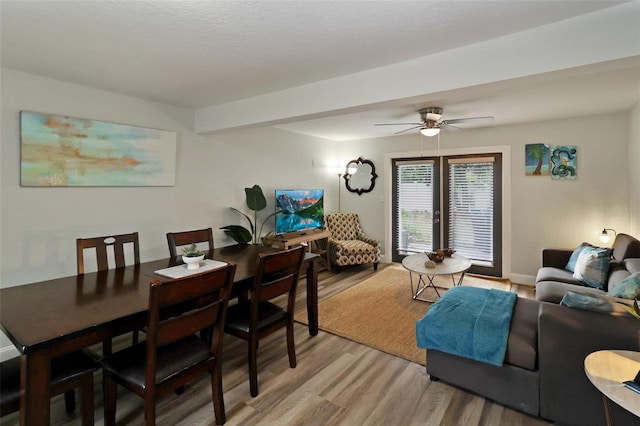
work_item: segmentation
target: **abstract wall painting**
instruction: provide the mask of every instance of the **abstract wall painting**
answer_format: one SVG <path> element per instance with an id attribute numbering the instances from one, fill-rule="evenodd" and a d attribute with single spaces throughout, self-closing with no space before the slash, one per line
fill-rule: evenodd
<path id="1" fill-rule="evenodd" d="M 175 186 L 175 176 L 177 133 L 173 132 L 72 117 L 26 111 L 20 111 L 21 131 L 21 187 L 65 186 L 70 187 L 99 186 Z"/>
<path id="2" fill-rule="evenodd" d="M 535 144 L 529 144 L 525 145 L 525 176 L 549 176 L 550 173 L 549 168 L 549 144 L 537 143 Z"/>
<path id="3" fill-rule="evenodd" d="M 550 151 L 551 169 L 551 180 L 575 180 L 577 177 L 577 146 L 552 146 Z"/>

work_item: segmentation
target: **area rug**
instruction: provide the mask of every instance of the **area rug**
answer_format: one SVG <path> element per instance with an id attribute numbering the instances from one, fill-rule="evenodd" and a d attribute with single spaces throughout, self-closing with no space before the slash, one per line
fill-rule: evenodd
<path id="1" fill-rule="evenodd" d="M 415 324 L 429 309 L 431 303 L 413 300 L 412 298 L 409 272 L 398 265 L 391 265 L 378 272 L 372 277 L 342 292 L 319 304 L 319 329 L 337 335 L 422 365 L 426 363 L 425 351 L 416 347 Z M 509 291 L 511 286 L 508 280 L 485 279 L 467 274 L 464 278 L 463 285 L 491 288 Z M 444 287 L 452 287 L 452 281 L 450 275 L 435 278 L 435 283 Z M 295 313 L 295 320 L 307 325 L 307 314 L 305 309 Z M 420 295 L 426 298 L 438 297 L 431 288 Z"/>

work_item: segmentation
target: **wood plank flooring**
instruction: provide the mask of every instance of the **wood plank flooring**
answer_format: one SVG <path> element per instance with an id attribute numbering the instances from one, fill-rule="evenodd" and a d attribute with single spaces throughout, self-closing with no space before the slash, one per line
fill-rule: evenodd
<path id="1" fill-rule="evenodd" d="M 394 425 L 544 425 L 548 423 L 513 410 L 440 382 L 431 382 L 424 367 L 333 335 L 320 331 L 316 337 L 309 337 L 307 326 L 295 323 L 297 369 L 289 368 L 284 330 L 261 341 L 258 356 L 258 377 L 260 394 L 254 399 L 249 393 L 246 347 L 245 343 L 231 336 L 225 336 L 223 380 L 227 425 Z M 215 425 L 209 378 L 204 377 L 188 385 L 182 395 L 169 395 L 157 402 L 157 425 Z M 375 273 L 372 267 L 357 266 L 343 269 L 340 274 L 324 271 L 319 276 L 319 297 L 321 301 L 360 282 Z M 117 425 L 144 425 L 142 399 L 120 388 L 117 410 Z M 80 425 L 80 400 L 76 413 L 66 415 L 62 396 L 52 398 L 52 425 Z M 103 425 L 102 374 L 98 371 L 95 376 L 95 416 L 97 425 Z M 532 297 L 531 287 L 512 284 L 512 290 L 524 297 Z M 17 413 L 1 418 L 0 424 L 10 426 L 19 424 Z M 298 306 L 303 306 L 306 300 L 305 287 L 302 280 L 298 294 Z M 130 343 L 130 336 L 122 336 L 114 341 L 114 349 Z"/>

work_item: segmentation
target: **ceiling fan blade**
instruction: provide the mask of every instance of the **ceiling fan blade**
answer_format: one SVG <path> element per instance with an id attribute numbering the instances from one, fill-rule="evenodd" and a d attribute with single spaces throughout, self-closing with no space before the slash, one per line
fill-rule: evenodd
<path id="1" fill-rule="evenodd" d="M 439 127 L 443 130 L 451 132 L 456 132 L 464 129 L 462 129 L 462 128 L 448 124 L 447 124 L 443 122 L 439 124 Z"/>
<path id="2" fill-rule="evenodd" d="M 417 123 L 414 122 L 410 123 L 378 123 L 373 125 L 376 126 L 382 126 L 401 125 L 406 125 L 404 126 L 412 125 L 416 125 L 420 126 L 424 124 L 422 123 Z"/>
<path id="3" fill-rule="evenodd" d="M 495 117 L 489 116 L 485 116 L 487 117 L 476 117 L 464 118 L 445 120 L 441 121 L 440 124 L 445 124 L 447 125 L 465 123 L 476 122 L 489 121 L 493 121 Z"/>
<path id="4" fill-rule="evenodd" d="M 395 134 L 399 134 L 412 130 L 423 127 L 423 124 L 420 124 L 420 125 L 406 129 L 405 129 L 401 131 L 393 133 Z"/>

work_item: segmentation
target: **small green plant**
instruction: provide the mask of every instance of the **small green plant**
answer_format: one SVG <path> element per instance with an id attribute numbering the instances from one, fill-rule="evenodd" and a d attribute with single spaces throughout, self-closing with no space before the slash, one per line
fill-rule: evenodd
<path id="1" fill-rule="evenodd" d="M 238 243 L 242 244 L 246 244 L 250 243 L 257 244 L 262 234 L 262 229 L 267 220 L 276 215 L 276 212 L 272 213 L 265 218 L 258 230 L 258 220 L 257 213 L 266 208 L 267 203 L 260 185 L 255 185 L 250 188 L 244 188 L 245 192 L 246 202 L 247 207 L 253 211 L 253 220 L 246 214 L 236 208 L 230 207 L 230 208 L 244 217 L 250 225 L 250 230 L 240 225 L 229 225 L 219 228 L 225 231 L 225 234 L 229 236 Z"/>
<path id="2" fill-rule="evenodd" d="M 183 247 L 182 254 L 184 257 L 197 257 L 201 256 L 205 253 L 204 252 L 198 249 L 195 243 L 193 243 L 189 246 L 184 248 Z"/>

